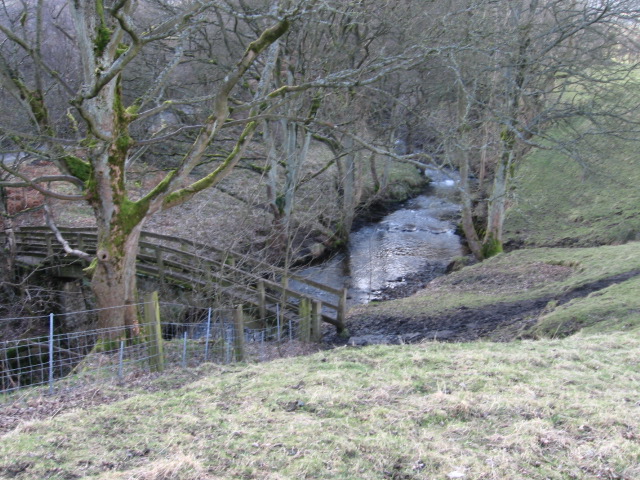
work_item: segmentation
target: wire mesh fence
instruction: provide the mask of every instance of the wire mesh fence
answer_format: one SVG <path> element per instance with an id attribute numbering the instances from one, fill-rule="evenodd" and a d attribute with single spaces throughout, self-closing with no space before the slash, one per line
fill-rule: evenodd
<path id="1" fill-rule="evenodd" d="M 302 320 L 277 316 L 267 321 L 257 321 L 244 314 L 242 307 L 230 308 L 203 308 L 173 303 L 147 302 L 138 306 L 145 321 L 134 327 L 119 327 L 72 332 L 60 332 L 62 326 L 70 324 L 68 316 L 96 316 L 96 310 L 38 317 L 35 321 L 47 324 L 48 335 L 0 341 L 0 403 L 10 401 L 18 390 L 39 386 L 49 393 L 54 393 L 59 382 L 68 384 L 99 382 L 108 379 L 123 379 L 135 372 L 157 371 L 166 368 L 183 368 L 194 367 L 204 362 L 229 363 L 240 361 L 266 361 L 279 355 L 273 353 L 285 344 L 309 339 L 301 329 L 310 327 Z M 150 316 L 147 309 L 159 309 Z M 155 316 L 160 321 L 148 321 Z"/>

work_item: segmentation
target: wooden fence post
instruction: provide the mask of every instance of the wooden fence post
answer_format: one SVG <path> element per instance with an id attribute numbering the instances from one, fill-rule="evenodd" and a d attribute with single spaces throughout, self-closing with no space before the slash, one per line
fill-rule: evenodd
<path id="1" fill-rule="evenodd" d="M 310 334 L 311 341 L 317 343 L 321 342 L 322 338 L 321 326 L 322 320 L 322 304 L 320 301 L 314 300 L 312 304 Z"/>
<path id="2" fill-rule="evenodd" d="M 158 292 L 154 291 L 147 296 L 144 306 L 145 324 L 146 334 L 148 338 L 148 350 L 150 367 L 151 371 L 159 372 L 164 370 L 163 340 L 160 319 L 160 313 L 158 296 Z"/>
<path id="3" fill-rule="evenodd" d="M 259 307 L 259 316 L 261 321 L 264 321 L 266 318 L 266 296 L 264 280 L 262 279 L 258 281 L 257 287 Z"/>
<path id="4" fill-rule="evenodd" d="M 299 324 L 298 339 L 303 342 L 310 342 L 311 313 L 311 309 L 310 300 L 306 298 L 301 298 L 299 305 Z"/>
<path id="5" fill-rule="evenodd" d="M 233 315 L 235 331 L 234 340 L 235 360 L 241 362 L 245 360 L 244 328 L 244 323 L 243 306 L 239 304 L 234 311 Z"/>

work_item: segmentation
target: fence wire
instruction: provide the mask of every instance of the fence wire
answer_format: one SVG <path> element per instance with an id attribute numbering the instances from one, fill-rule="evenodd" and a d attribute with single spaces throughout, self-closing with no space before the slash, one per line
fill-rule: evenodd
<path id="1" fill-rule="evenodd" d="M 48 393 L 54 393 L 58 382 L 64 381 L 65 385 L 94 383 L 110 379 L 124 379 L 131 374 L 153 370 L 160 359 L 166 368 L 195 367 L 204 362 L 231 363 L 238 361 L 263 361 L 274 358 L 274 348 L 281 348 L 283 344 L 294 342 L 299 335 L 300 321 L 280 319 L 279 315 L 267 322 L 247 322 L 242 329 L 241 339 L 230 308 L 204 308 L 172 303 L 161 303 L 160 308 L 162 347 L 158 352 L 158 344 L 151 333 L 157 325 L 143 323 L 135 327 L 119 327 L 60 333 L 60 328 L 84 322 L 97 312 L 92 310 L 40 317 L 38 322 L 49 322 L 49 335 L 0 341 L 0 403 L 11 401 L 16 391 L 39 386 L 48 386 Z"/>

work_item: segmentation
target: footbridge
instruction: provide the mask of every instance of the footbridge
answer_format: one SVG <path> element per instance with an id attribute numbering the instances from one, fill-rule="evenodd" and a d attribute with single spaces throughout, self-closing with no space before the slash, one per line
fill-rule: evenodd
<path id="1" fill-rule="evenodd" d="M 278 313 L 284 317 L 297 315 L 301 308 L 313 309 L 324 321 L 335 326 L 340 332 L 344 329 L 347 295 L 346 289 L 337 289 L 303 277 L 240 253 L 223 249 L 182 238 L 143 231 L 140 238 L 137 260 L 137 275 L 155 279 L 161 284 L 165 283 L 200 292 L 213 298 L 252 306 L 261 319 L 265 319 Z M 57 240 L 53 232 L 46 227 L 24 227 L 16 230 L 16 263 L 28 268 L 43 266 L 51 269 L 53 275 L 68 278 L 81 278 L 88 261 L 67 254 Z M 96 255 L 97 236 L 94 228 L 60 228 L 61 233 L 72 248 Z M 4 235 L 0 233 L 0 239 L 4 241 Z"/>

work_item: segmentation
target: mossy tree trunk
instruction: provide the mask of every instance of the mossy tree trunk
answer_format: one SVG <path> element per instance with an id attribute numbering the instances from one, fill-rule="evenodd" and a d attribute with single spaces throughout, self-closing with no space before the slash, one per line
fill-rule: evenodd
<path id="1" fill-rule="evenodd" d="M 177 169 L 171 171 L 143 197 L 135 201 L 130 200 L 127 189 L 127 162 L 131 148 L 136 145 L 130 134 L 130 123 L 136 119 L 140 99 L 136 100 L 126 109 L 121 88 L 121 75 L 123 67 L 146 43 L 127 32 L 133 41 L 127 47 L 121 44 L 124 29 L 129 28 L 124 15 L 130 6 L 129 2 L 123 2 L 124 11 L 109 11 L 118 21 L 107 22 L 101 0 L 96 0 L 95 4 L 74 4 L 75 21 L 79 39 L 86 42 L 82 47 L 85 86 L 82 94 L 73 101 L 89 131 L 87 161 L 70 156 L 66 157 L 66 169 L 84 181 L 86 197 L 93 210 L 96 221 L 98 241 L 96 258 L 90 269 L 92 289 L 95 295 L 98 309 L 98 328 L 108 329 L 103 335 L 109 337 L 122 335 L 121 327 L 129 327 L 128 333 L 137 333 L 137 303 L 136 262 L 140 233 L 147 217 L 155 213 L 186 202 L 199 192 L 213 186 L 229 174 L 241 157 L 256 128 L 255 121 L 247 123 L 234 148 L 225 159 L 210 172 L 195 182 L 190 181 L 189 176 L 219 132 L 229 116 L 228 100 L 232 90 L 256 59 L 258 55 L 287 31 L 289 23 L 286 19 L 263 31 L 260 37 L 248 46 L 236 67 L 222 82 L 214 96 L 210 115 Z M 250 117 L 258 112 L 255 108 L 249 112 Z"/>
<path id="2" fill-rule="evenodd" d="M 461 203 L 461 226 L 469 249 L 476 259 L 481 260 L 485 259 L 485 254 L 482 243 L 477 232 L 473 217 L 473 198 L 469 178 L 470 163 L 468 151 L 460 152 L 459 163 L 460 182 L 459 187 Z"/>
<path id="3" fill-rule="evenodd" d="M 493 184 L 490 196 L 488 200 L 488 211 L 486 232 L 482 242 L 482 253 L 484 258 L 490 257 L 503 251 L 503 228 L 507 206 L 507 201 L 511 172 L 515 155 L 515 142 L 510 134 L 503 134 L 510 138 L 503 138 L 503 150 L 494 174 Z"/>

